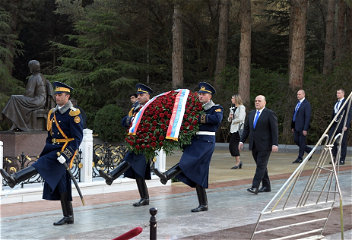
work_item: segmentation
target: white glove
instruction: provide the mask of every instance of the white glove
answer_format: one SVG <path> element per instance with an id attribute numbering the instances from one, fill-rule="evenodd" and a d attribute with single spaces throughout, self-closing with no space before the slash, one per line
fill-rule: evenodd
<path id="1" fill-rule="evenodd" d="M 66 160 L 61 154 L 57 159 L 61 164 L 65 163 L 66 161 Z"/>

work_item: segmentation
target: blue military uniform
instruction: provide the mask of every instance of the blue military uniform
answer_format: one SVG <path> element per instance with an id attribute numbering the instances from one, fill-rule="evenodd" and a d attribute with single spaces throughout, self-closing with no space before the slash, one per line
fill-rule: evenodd
<path id="1" fill-rule="evenodd" d="M 83 138 L 83 122 L 80 114 L 80 110 L 73 107 L 72 103 L 69 100 L 60 110 L 57 104 L 57 106 L 49 111 L 48 115 L 47 124 L 48 136 L 46 140 L 46 144 L 38 160 L 32 165 L 39 173 L 45 181 L 43 193 L 43 199 L 50 200 L 60 200 L 60 193 L 65 192 L 69 192 L 69 200 L 72 201 L 71 190 L 71 183 L 69 174 L 67 174 L 64 166 L 57 159 L 58 157 L 57 152 L 61 153 L 65 158 L 68 165 L 69 165 L 75 154 L 75 152 L 79 147 Z M 62 85 L 55 81 L 54 86 L 55 93 L 60 93 L 58 87 Z"/>
<path id="2" fill-rule="evenodd" d="M 47 124 L 48 136 L 46 140 L 46 144 L 38 160 L 30 166 L 10 175 L 2 169 L 0 169 L 1 174 L 12 188 L 16 185 L 38 173 L 45 180 L 43 192 L 43 199 L 50 200 L 60 200 L 64 217 L 59 221 L 54 223 L 54 225 L 73 224 L 74 222 L 72 203 L 71 179 L 64 166 L 63 163 L 69 164 L 74 158 L 76 150 L 78 149 L 83 137 L 83 122 L 80 114 L 80 110 L 73 107 L 72 103 L 68 99 L 69 95 L 73 88 L 61 82 L 53 82 L 57 102 L 67 103 L 60 107 L 57 106 L 49 111 L 48 115 Z M 64 96 L 62 93 L 66 93 Z"/>
<path id="3" fill-rule="evenodd" d="M 207 198 L 205 189 L 208 185 L 209 167 L 211 159 L 215 146 L 215 133 L 220 125 L 223 118 L 223 108 L 219 105 L 214 104 L 211 100 L 202 105 L 205 113 L 199 117 L 200 126 L 199 131 L 192 139 L 190 145 L 184 147 L 184 151 L 179 163 L 174 166 L 162 174 L 158 169 L 154 169 L 154 173 L 159 177 L 162 184 L 166 184 L 168 180 L 172 179 L 174 177 L 188 185 L 196 188 L 199 204 L 197 208 L 190 210 L 193 212 L 207 211 L 208 207 Z M 199 93 L 215 94 L 215 89 L 209 84 L 205 82 L 202 82 L 198 85 L 200 89 Z"/>
<path id="4" fill-rule="evenodd" d="M 125 157 L 124 160 L 130 164 L 130 168 L 129 169 L 125 171 L 124 176 L 130 178 L 136 179 L 137 178 L 141 178 L 149 180 L 151 179 L 149 159 L 148 158 L 148 162 L 143 154 L 136 154 L 132 152 L 128 152 Z M 128 115 L 123 118 L 121 122 L 122 126 L 128 128 L 130 127 L 133 120 L 134 116 L 138 113 L 142 106 L 143 105 L 137 104 L 133 104 L 133 105 Z M 137 92 L 135 94 L 148 93 L 150 94 L 154 92 L 147 86 L 140 83 L 136 85 Z"/>
<path id="5" fill-rule="evenodd" d="M 183 182 L 191 187 L 195 187 L 197 183 L 204 188 L 208 188 L 209 165 L 210 165 L 211 158 L 215 148 L 215 133 L 220 125 L 223 117 L 223 109 L 221 105 L 215 104 L 211 100 L 207 103 L 203 107 L 205 114 L 200 116 L 199 120 L 201 124 L 199 128 L 199 133 L 192 138 L 191 145 L 185 146 L 183 154 L 180 160 L 179 165 L 182 171 L 176 178 Z M 199 92 L 204 92 L 204 90 L 200 90 Z M 202 89 L 202 85 L 200 88 Z"/>
<path id="6" fill-rule="evenodd" d="M 114 180 L 123 174 L 126 177 L 136 179 L 136 181 L 141 198 L 139 202 L 132 204 L 137 207 L 145 205 L 149 205 L 149 196 L 147 187 L 144 179 L 151 179 L 149 160 L 147 161 L 143 154 L 136 154 L 133 152 L 128 152 L 122 162 L 109 174 L 105 173 L 103 170 L 99 169 L 100 176 L 103 177 L 108 185 L 111 185 Z M 121 123 L 123 127 L 129 128 L 130 127 L 134 117 L 138 112 L 142 106 L 138 104 L 134 104 L 128 115 L 122 119 Z M 136 85 L 137 90 L 137 94 L 149 94 L 153 93 L 152 89 L 145 85 L 140 83 Z"/>

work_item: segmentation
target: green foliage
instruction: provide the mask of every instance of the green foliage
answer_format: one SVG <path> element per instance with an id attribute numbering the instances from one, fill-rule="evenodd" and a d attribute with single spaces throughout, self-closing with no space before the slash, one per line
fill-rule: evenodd
<path id="1" fill-rule="evenodd" d="M 58 73 L 51 79 L 67 83 L 75 88 L 75 97 L 80 99 L 81 105 L 87 110 L 88 106 L 98 109 L 106 104 L 113 103 L 118 96 L 120 87 L 135 83 L 139 71 L 143 71 L 145 65 L 137 61 L 134 57 L 138 58 L 143 52 L 140 48 L 124 38 L 123 33 L 129 27 L 121 18 L 116 9 L 116 5 L 115 1 L 98 0 L 85 8 L 84 14 L 75 24 L 75 29 L 80 35 L 67 35 L 72 42 L 76 42 L 74 46 L 55 42 L 52 43 L 64 54 L 59 59 L 62 65 L 57 67 Z"/>
<path id="2" fill-rule="evenodd" d="M 311 128 L 307 137 L 307 141 L 312 144 L 316 143 L 330 123 L 332 119 L 332 109 L 337 99 L 336 96 L 336 91 L 341 88 L 345 90 L 345 98 L 348 97 L 352 90 L 352 56 L 346 56 L 345 62 L 344 60 L 339 67 L 335 68 L 334 72 L 330 76 L 326 76 L 316 73 L 316 71 L 306 71 L 304 79 L 304 88 L 306 92 L 306 98 L 310 101 L 312 108 L 312 113 Z M 351 137 L 349 137 L 349 144 L 352 143 Z"/>
<path id="3" fill-rule="evenodd" d="M 17 46 L 21 46 L 21 42 L 18 41 L 15 34 L 11 34 L 11 30 L 10 26 L 11 22 L 11 14 L 4 9 L 0 7 L 0 87 L 1 85 L 0 92 L 0 112 L 5 106 L 11 94 L 19 94 L 25 92 L 21 82 L 12 77 L 9 71 L 9 67 L 13 66 L 11 62 L 8 60 L 10 55 L 12 57 L 14 56 L 11 50 L 10 45 L 15 47 Z M 7 126 L 5 122 L 0 123 L 0 131 L 7 130 Z"/>
<path id="4" fill-rule="evenodd" d="M 126 129 L 121 126 L 121 121 L 124 115 L 120 107 L 116 106 L 118 105 L 109 104 L 98 110 L 95 116 L 94 125 L 94 133 L 98 134 L 99 138 L 105 141 L 122 142 L 126 133 Z"/>
<path id="5" fill-rule="evenodd" d="M 250 87 L 250 102 L 249 106 L 246 106 L 247 115 L 249 111 L 254 109 L 254 100 L 257 95 L 263 95 L 266 97 L 267 107 L 276 112 L 278 119 L 280 133 L 283 129 L 283 123 L 285 118 L 286 108 L 286 99 L 288 86 L 288 77 L 285 75 L 276 71 L 271 71 L 267 69 L 252 67 Z M 221 104 L 224 108 L 224 117 L 221 126 L 220 131 L 222 139 L 217 139 L 220 141 L 227 141 L 229 126 L 227 119 L 229 115 L 229 109 L 231 105 L 231 96 L 238 93 L 238 67 L 229 66 L 223 73 L 216 95 L 214 95 L 214 102 Z M 230 82 L 235 84 L 228 85 L 229 81 Z"/>

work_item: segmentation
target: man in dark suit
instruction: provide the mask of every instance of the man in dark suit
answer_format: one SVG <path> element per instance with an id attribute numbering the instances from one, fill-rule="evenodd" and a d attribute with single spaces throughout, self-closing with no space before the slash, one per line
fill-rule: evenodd
<path id="1" fill-rule="evenodd" d="M 247 119 L 243 133 L 240 140 L 239 147 L 238 145 L 240 151 L 243 147 L 243 144 L 249 136 L 249 149 L 252 150 L 252 154 L 257 166 L 256 169 L 252 184 L 252 187 L 246 190 L 252 193 L 257 194 L 259 192 L 271 192 L 271 187 L 267 167 L 268 162 L 271 152 L 278 152 L 278 124 L 276 114 L 275 112 L 265 107 L 266 103 L 265 96 L 260 95 L 255 98 L 255 106 L 256 110 L 252 110 L 249 114 Z M 259 189 L 260 182 L 263 186 Z"/>
<path id="2" fill-rule="evenodd" d="M 303 161 L 303 157 L 304 153 L 305 152 L 309 153 L 312 149 L 311 147 L 306 146 L 306 137 L 310 126 L 311 114 L 311 106 L 309 102 L 305 98 L 305 91 L 301 89 L 297 93 L 297 97 L 298 101 L 295 108 L 293 112 L 293 116 L 291 124 L 292 131 L 294 134 L 294 141 L 299 148 L 299 154 L 297 158 L 293 163 L 300 163 Z"/>
<path id="3" fill-rule="evenodd" d="M 330 138 L 335 136 L 340 133 L 344 132 L 341 144 L 341 155 L 339 163 L 340 165 L 344 165 L 347 151 L 347 140 L 348 130 L 351 126 L 352 108 L 348 109 L 348 103 L 346 103 L 339 115 L 338 115 L 329 132 L 329 136 Z M 332 113 L 332 119 L 334 118 L 346 101 L 344 97 L 345 93 L 346 92 L 342 89 L 338 89 L 336 94 L 338 100 L 335 104 Z M 337 147 L 338 145 L 336 141 L 335 143 L 332 152 L 334 159 L 334 160 L 336 164 Z M 343 113 L 343 117 L 339 125 L 337 126 L 339 120 L 341 116 Z M 347 115 L 347 119 L 346 124 L 344 127 L 344 123 Z M 335 135 L 333 136 L 335 129 L 336 129 Z"/>

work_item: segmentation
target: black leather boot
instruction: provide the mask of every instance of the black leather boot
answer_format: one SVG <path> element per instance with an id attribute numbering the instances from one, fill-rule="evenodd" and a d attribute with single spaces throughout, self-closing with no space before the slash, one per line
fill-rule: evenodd
<path id="1" fill-rule="evenodd" d="M 1 174 L 6 181 L 7 181 L 8 185 L 12 188 L 17 184 L 32 177 L 33 176 L 38 173 L 36 169 L 34 167 L 30 166 L 28 167 L 23 169 L 11 175 L 8 174 L 5 170 L 1 169 L 0 170 Z"/>
<path id="2" fill-rule="evenodd" d="M 116 167 L 110 174 L 105 173 L 104 171 L 100 169 L 99 172 L 100 176 L 104 178 L 106 180 L 106 184 L 109 185 L 111 185 L 115 179 L 116 179 L 124 173 L 130 166 L 128 162 L 124 161 Z"/>
<path id="3" fill-rule="evenodd" d="M 199 206 L 197 208 L 190 210 L 193 212 L 207 211 L 208 210 L 207 197 L 205 189 L 201 186 L 197 184 L 196 185 L 196 189 L 199 202 Z"/>
<path id="4" fill-rule="evenodd" d="M 139 202 L 133 204 L 133 206 L 138 207 L 138 206 L 149 205 L 149 198 L 148 189 L 144 179 L 142 178 L 136 178 L 136 181 L 141 198 Z"/>
<path id="5" fill-rule="evenodd" d="M 72 203 L 71 201 L 68 201 L 68 193 L 66 192 L 60 194 L 60 198 L 63 214 L 64 217 L 59 221 L 58 222 L 54 222 L 53 225 L 57 226 L 67 224 L 73 224 L 74 222 L 73 210 Z"/>
<path id="6" fill-rule="evenodd" d="M 179 166 L 179 163 L 177 163 L 177 164 L 165 172 L 163 173 L 158 171 L 155 167 L 154 172 L 160 179 L 160 182 L 165 185 L 169 179 L 171 179 L 176 176 L 180 173 L 182 172 L 182 171 Z"/>

